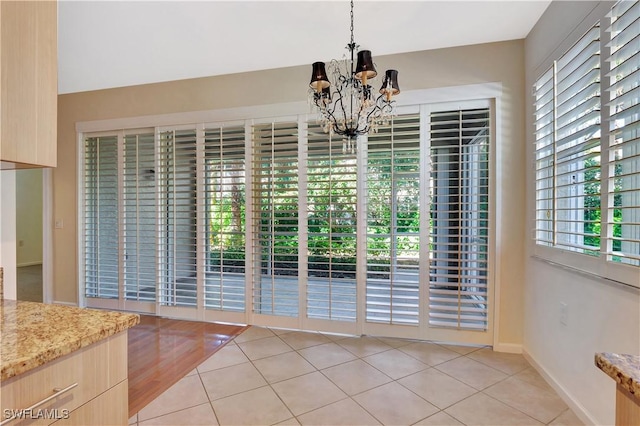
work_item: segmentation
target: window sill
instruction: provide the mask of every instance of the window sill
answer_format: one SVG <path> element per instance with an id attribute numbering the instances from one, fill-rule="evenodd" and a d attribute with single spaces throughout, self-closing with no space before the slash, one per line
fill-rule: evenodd
<path id="1" fill-rule="evenodd" d="M 612 262 L 608 261 L 601 257 L 595 257 L 579 253 L 575 253 L 551 247 L 542 247 L 535 245 L 533 251 L 532 258 L 583 276 L 594 279 L 604 280 L 614 284 L 630 287 L 636 289 L 640 289 L 640 268 Z"/>

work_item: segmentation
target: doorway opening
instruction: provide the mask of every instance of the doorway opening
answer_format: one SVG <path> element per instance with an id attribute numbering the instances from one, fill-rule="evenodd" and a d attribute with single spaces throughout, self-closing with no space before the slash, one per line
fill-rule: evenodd
<path id="1" fill-rule="evenodd" d="M 24 301 L 43 302 L 43 174 L 42 169 L 25 169 L 16 171 L 16 248 L 17 284 L 17 299 Z"/>

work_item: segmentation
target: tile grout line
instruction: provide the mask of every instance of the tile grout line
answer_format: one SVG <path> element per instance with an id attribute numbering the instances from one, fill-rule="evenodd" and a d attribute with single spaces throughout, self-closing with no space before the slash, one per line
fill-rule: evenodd
<path id="1" fill-rule="evenodd" d="M 285 341 L 278 336 L 275 337 L 278 337 L 286 344 L 299 356 L 301 357 L 315 369 L 315 372 L 319 373 L 335 386 L 339 390 L 344 393 L 345 397 L 327 404 L 315 408 L 306 412 L 298 414 L 294 414 L 292 410 L 280 396 L 277 391 L 273 388 L 273 384 L 281 383 L 285 381 L 311 374 L 313 374 L 313 372 L 306 373 L 286 379 L 271 384 L 253 362 L 254 360 L 248 359 L 265 380 L 274 393 L 275 393 L 283 404 L 289 411 L 291 413 L 298 423 L 301 423 L 298 417 L 326 407 L 333 404 L 349 399 L 362 408 L 366 413 L 370 415 L 381 424 L 384 424 L 376 416 L 369 412 L 366 408 L 362 406 L 328 377 L 324 374 L 322 370 L 317 367 L 301 354 L 298 352 L 301 350 L 311 348 L 315 346 L 321 346 L 321 344 L 298 349 L 295 349 Z M 357 359 L 347 361 L 327 367 L 325 369 L 334 367 L 358 360 L 364 361 L 357 355 L 333 341 L 322 344 L 333 343 L 334 343 L 351 353 Z M 381 373 L 388 377 L 393 381 L 393 379 L 382 372 Z M 260 358 L 261 359 L 265 359 L 270 357 Z"/>
<path id="2" fill-rule="evenodd" d="M 240 346 L 238 346 L 244 355 L 264 380 L 268 384 L 264 387 L 268 386 L 288 411 L 291 414 L 298 424 L 300 424 L 296 416 L 288 405 L 282 399 L 278 392 L 274 389 L 272 385 L 254 363 L 254 359 L 252 361 Z M 283 340 L 270 329 L 268 330 L 272 333 L 282 341 Z M 288 343 L 287 346 L 292 347 Z M 270 357 L 260 358 L 263 359 Z M 286 421 L 287 419 L 281 420 Z M 273 356 L 278 356 L 277 354 Z M 283 343 L 287 343 L 283 341 Z M 292 351 L 296 351 L 292 349 Z"/>
<path id="3" fill-rule="evenodd" d="M 528 414 L 517 408 L 512 406 L 504 401 L 501 400 L 492 396 L 492 395 L 484 393 L 484 391 L 481 391 L 480 393 L 511 408 L 517 411 L 538 423 L 544 424 L 548 424 L 549 423 L 544 423 Z"/>
<path id="4" fill-rule="evenodd" d="M 487 387 L 480 391 L 482 394 L 518 411 L 532 419 L 542 424 L 546 424 L 547 425 L 567 410 L 564 410 L 557 416 L 548 423 L 545 423 L 506 402 L 485 392 L 485 390 L 504 382 L 511 378 L 513 378 L 524 383 L 535 387 L 546 394 L 550 394 L 548 391 L 537 386 L 517 378 L 515 376 L 526 369 L 526 368 L 510 375 L 496 383 Z M 570 408 L 567 406 L 568 410 Z M 566 403 L 562 402 L 566 405 Z"/>
<path id="5" fill-rule="evenodd" d="M 447 415 L 464 424 L 461 420 L 445 411 L 455 405 L 480 394 L 498 402 L 520 413 L 535 422 L 539 422 L 539 420 L 502 400 L 487 393 L 485 391 L 512 378 L 527 385 L 532 386 L 545 394 L 555 395 L 547 389 L 517 377 L 515 377 L 528 369 L 530 365 L 512 373 L 501 370 L 469 356 L 484 348 L 482 346 L 466 354 L 462 354 L 430 341 L 426 342 L 418 341 L 397 347 L 388 344 L 374 336 L 367 336 L 389 347 L 378 352 L 362 355 L 358 355 L 338 342 L 327 337 L 329 341 L 322 343 L 317 343 L 296 349 L 279 335 L 269 328 L 263 327 L 271 332 L 273 336 L 265 336 L 239 343 L 232 339 L 226 344 L 235 344 L 242 354 L 257 372 L 266 384 L 261 386 L 216 399 L 216 401 L 225 398 L 238 395 L 247 392 L 268 387 L 277 397 L 292 417 L 279 421 L 278 423 L 293 419 L 299 423 L 299 417 L 342 401 L 351 400 L 375 420 L 382 423 L 376 416 L 356 401 L 354 397 L 394 382 L 438 410 L 417 422 L 422 421 L 440 413 Z M 296 415 L 280 396 L 273 386 L 279 383 L 301 377 L 318 372 L 328 381 L 345 395 L 345 397 L 300 414 Z M 432 369 L 472 389 L 475 392 L 443 408 L 437 406 L 404 385 L 399 381 L 416 374 L 422 373 Z M 357 361 L 361 361 L 380 373 L 390 381 L 362 391 L 350 396 L 323 371 Z M 506 376 L 480 390 L 439 369 L 442 364 L 462 358 L 467 358 Z M 254 363 L 262 360 L 283 355 L 294 352 L 310 365 L 314 370 L 271 383 Z M 363 358 L 390 352 L 394 349 L 426 366 L 427 367 L 395 379 Z M 300 351 L 314 348 L 331 343 L 351 354 L 355 358 L 337 363 L 320 369 L 305 357 Z M 433 365 L 426 363 L 401 349 L 413 343 L 425 343 L 437 346 L 458 355 L 453 358 Z M 254 342 L 275 336 L 291 350 L 281 353 L 255 359 L 251 359 L 239 344 Z M 202 363 L 194 369 L 205 392 L 209 405 L 214 413 L 216 421 L 220 424 L 218 415 L 213 407 L 213 403 L 205 386 L 201 374 L 235 366 L 245 363 L 241 363 L 214 369 L 201 373 L 198 368 Z M 145 420 L 146 421 L 198 406 L 205 403 L 181 409 Z M 547 424 L 551 423 L 571 409 L 567 407 L 558 414 Z M 139 411 L 135 415 L 136 421 L 130 425 L 139 426 Z M 316 334 L 326 337 L 321 333 Z M 285 335 L 290 333 L 282 333 Z M 203 363 L 210 359 L 208 358 Z"/>
<path id="6" fill-rule="evenodd" d="M 417 397 L 426 402 L 438 410 L 430 416 L 437 414 L 442 410 L 430 402 L 418 395 L 410 389 L 407 388 L 397 381 L 416 373 L 417 375 L 418 372 L 410 374 L 397 379 L 392 378 L 382 371 L 365 361 L 362 357 L 354 353 L 344 346 L 337 344 L 356 357 L 356 359 L 327 367 L 321 370 L 316 369 L 319 372 L 336 387 L 345 393 L 349 399 L 362 408 L 365 412 L 384 425 L 384 424 L 375 414 L 370 412 L 367 408 L 361 405 L 354 397 L 384 386 L 391 383 L 395 383 L 413 394 Z M 346 394 L 347 393 L 329 377 L 324 372 L 324 370 L 349 363 L 349 362 L 360 361 L 370 366 L 391 380 L 391 381 L 373 387 L 353 395 Z M 365 356 L 371 356 L 397 349 L 387 345 L 390 348 L 379 352 L 367 355 Z M 415 358 L 413 358 L 427 366 L 427 368 L 419 371 L 420 372 L 425 371 L 433 367 L 431 366 Z M 418 422 L 427 418 L 431 416 L 418 420 Z M 332 404 L 326 404 L 325 407 Z M 324 408 L 322 407 L 318 407 L 317 409 Z M 409 353 L 405 355 L 411 356 Z M 338 400 L 333 403 L 339 402 Z M 309 412 L 315 411 L 314 409 Z"/>
<path id="7" fill-rule="evenodd" d="M 198 369 L 198 365 L 196 368 L 196 374 L 197 374 L 201 384 L 203 387 L 208 400 L 209 406 L 210 406 L 216 420 L 216 422 L 219 426 L 221 424 L 218 415 L 215 410 L 212 402 L 206 387 Z"/>
<path id="8" fill-rule="evenodd" d="M 312 363 L 306 358 L 298 351 L 302 350 L 322 345 L 323 344 L 313 345 L 305 348 L 295 349 L 285 341 L 277 335 L 275 337 L 279 337 L 281 341 L 291 348 L 295 352 L 309 363 L 315 368 L 316 372 L 320 373 L 335 386 L 343 392 L 345 392 L 340 387 L 327 376 L 324 374 L 323 370 L 346 364 L 354 361 L 359 360 L 365 363 L 378 371 L 385 376 L 392 380 L 391 381 L 374 387 L 366 390 L 354 395 L 349 395 L 345 393 L 348 397 L 339 400 L 300 414 L 301 415 L 307 414 L 316 410 L 320 409 L 337 402 L 343 401 L 346 399 L 350 399 L 364 410 L 368 414 L 382 424 L 385 424 L 372 413 L 354 399 L 354 396 L 356 396 L 391 383 L 396 383 L 400 386 L 413 394 L 417 397 L 429 404 L 437 409 L 437 411 L 424 419 L 418 420 L 418 422 L 441 412 L 444 412 L 444 410 L 468 398 L 468 397 L 456 402 L 445 408 L 440 410 L 440 408 L 404 386 L 398 381 L 415 374 L 420 373 L 432 368 L 434 368 L 438 365 L 463 357 L 467 357 L 468 354 L 462 354 L 443 347 L 435 343 L 431 342 L 424 342 L 426 343 L 435 345 L 443 349 L 451 352 L 456 354 L 457 356 L 441 363 L 433 365 L 426 363 L 410 354 L 403 351 L 399 348 L 405 347 L 413 343 L 423 343 L 418 341 L 407 344 L 397 348 L 395 348 L 389 345 L 389 349 L 388 349 L 365 356 L 371 356 L 376 355 L 396 349 L 397 350 L 423 364 L 427 367 L 418 371 L 399 378 L 395 379 L 389 376 L 385 373 L 374 366 L 370 364 L 360 356 L 354 353 L 347 348 L 341 345 L 336 341 L 327 342 L 322 344 L 333 343 L 345 350 L 357 358 L 346 361 L 333 365 L 327 367 L 321 370 Z M 258 371 L 268 384 L 271 387 L 272 384 L 266 379 L 255 365 L 251 359 L 245 354 L 254 367 Z M 306 373 L 298 376 L 292 377 L 275 383 L 280 383 L 284 381 L 303 376 L 311 373 Z M 478 389 L 470 386 L 476 392 L 469 396 L 470 397 L 479 393 L 483 391 Z M 283 403 L 292 414 L 291 408 L 280 398 Z M 454 377 L 448 376 L 455 380 L 466 385 L 466 383 L 462 382 Z M 298 416 L 294 414 L 294 418 L 298 421 Z M 500 371 L 492 367 L 486 366 L 494 370 Z M 276 391 L 272 388 L 273 391 L 279 396 Z M 261 359 L 265 359 L 270 357 L 259 358 Z M 459 419 L 455 419 L 457 420 L 464 424 Z M 386 345 L 386 343 L 382 342 L 381 343 Z M 277 354 L 272 356 L 278 356 Z M 473 351 L 469 353 L 476 352 Z M 259 359 L 254 360 L 258 361 Z M 440 373 L 447 374 L 442 372 Z M 448 413 L 444 413 L 448 415 Z"/>

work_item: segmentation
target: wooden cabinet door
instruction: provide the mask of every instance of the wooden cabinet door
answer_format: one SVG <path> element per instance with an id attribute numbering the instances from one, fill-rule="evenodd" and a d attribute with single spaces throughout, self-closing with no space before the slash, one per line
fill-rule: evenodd
<path id="1" fill-rule="evenodd" d="M 0 7 L 0 160 L 15 163 L 17 167 L 42 166 L 55 166 L 57 153 L 57 3 L 53 1 L 1 1 Z"/>

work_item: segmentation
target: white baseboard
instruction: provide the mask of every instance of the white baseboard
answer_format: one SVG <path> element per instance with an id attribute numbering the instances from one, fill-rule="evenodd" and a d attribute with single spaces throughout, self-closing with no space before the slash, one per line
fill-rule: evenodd
<path id="1" fill-rule="evenodd" d="M 26 262 L 17 264 L 16 267 L 23 267 L 30 266 L 41 265 L 44 263 L 41 261 L 34 261 L 32 262 Z"/>
<path id="2" fill-rule="evenodd" d="M 499 343 L 493 346 L 493 350 L 497 352 L 511 353 L 514 354 L 521 354 L 523 351 L 522 345 L 520 344 L 503 343 Z"/>
<path id="3" fill-rule="evenodd" d="M 57 301 L 53 301 L 53 304 L 68 306 L 76 307 L 79 306 L 75 303 L 67 302 Z"/>
<path id="4" fill-rule="evenodd" d="M 557 380 L 546 370 L 524 349 L 522 353 L 525 358 L 532 366 L 545 380 L 556 392 L 576 415 L 585 425 L 595 425 L 597 424 L 595 420 L 587 411 L 584 406 L 575 400 Z"/>

